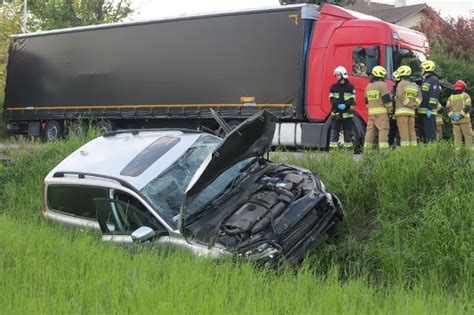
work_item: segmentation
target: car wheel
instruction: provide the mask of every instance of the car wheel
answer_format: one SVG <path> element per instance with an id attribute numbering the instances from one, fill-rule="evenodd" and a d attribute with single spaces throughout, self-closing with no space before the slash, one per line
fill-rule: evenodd
<path id="1" fill-rule="evenodd" d="M 63 136 L 62 135 L 62 129 L 63 129 L 61 125 L 58 121 L 54 120 L 49 120 L 51 121 L 48 121 L 43 131 L 43 140 L 46 141 L 53 141 L 58 139 Z"/>

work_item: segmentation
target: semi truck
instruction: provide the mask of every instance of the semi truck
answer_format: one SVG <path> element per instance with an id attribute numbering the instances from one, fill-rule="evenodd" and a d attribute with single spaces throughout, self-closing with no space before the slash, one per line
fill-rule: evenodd
<path id="1" fill-rule="evenodd" d="M 388 78 L 399 65 L 416 60 L 423 61 L 429 53 L 429 45 L 424 34 L 382 21 L 376 18 L 332 5 L 301 4 L 258 9 L 135 22 L 82 27 L 11 36 L 4 104 L 4 114 L 8 134 L 23 134 L 53 140 L 72 130 L 81 130 L 82 126 L 94 124 L 101 130 L 140 128 L 191 128 L 217 133 L 222 132 L 210 112 L 211 107 L 233 127 L 260 110 L 265 109 L 277 116 L 278 122 L 273 141 L 275 146 L 327 148 L 331 121 L 329 95 L 330 86 L 335 82 L 333 71 L 338 66 L 344 66 L 349 71 L 349 80 L 356 88 L 356 103 L 354 120 L 354 143 L 356 147 L 363 142 L 367 113 L 363 95 L 372 68 L 380 64 L 388 70 Z"/>

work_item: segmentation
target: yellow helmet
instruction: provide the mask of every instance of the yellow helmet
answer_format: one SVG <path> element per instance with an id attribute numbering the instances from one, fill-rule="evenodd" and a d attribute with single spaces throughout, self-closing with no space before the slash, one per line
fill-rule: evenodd
<path id="1" fill-rule="evenodd" d="M 375 66 L 372 70 L 372 75 L 375 77 L 384 78 L 386 75 L 387 71 L 381 66 Z"/>
<path id="2" fill-rule="evenodd" d="M 393 79 L 396 81 L 400 81 L 400 73 L 398 71 L 394 71 L 392 75 Z"/>
<path id="3" fill-rule="evenodd" d="M 423 62 L 422 61 L 421 66 L 424 72 L 431 72 L 435 70 L 436 66 L 434 62 L 430 60 L 427 60 Z"/>
<path id="4" fill-rule="evenodd" d="M 400 77 L 410 76 L 412 72 L 411 68 L 408 66 L 407 66 L 403 65 L 405 66 L 401 66 L 396 70 L 397 71 Z"/>

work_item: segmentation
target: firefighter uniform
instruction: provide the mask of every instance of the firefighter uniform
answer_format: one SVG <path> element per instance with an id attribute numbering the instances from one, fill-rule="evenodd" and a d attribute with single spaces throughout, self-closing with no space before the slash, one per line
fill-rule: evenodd
<path id="1" fill-rule="evenodd" d="M 389 119 L 389 115 L 392 111 L 391 97 L 387 86 L 382 77 L 380 78 L 374 77 L 365 90 L 365 98 L 369 114 L 364 147 L 367 148 L 373 148 L 375 138 L 378 133 L 379 149 L 389 148 L 388 137 L 390 125 Z"/>
<path id="2" fill-rule="evenodd" d="M 442 112 L 443 114 L 444 109 L 440 103 L 439 102 L 437 107 L 436 124 L 436 131 L 438 141 L 443 139 L 443 128 L 444 124 L 443 117 Z"/>
<path id="3" fill-rule="evenodd" d="M 436 123 L 437 109 L 439 94 L 439 77 L 434 73 L 435 65 L 433 61 L 426 61 L 421 64 L 421 66 L 424 71 L 424 80 L 421 86 L 422 102 L 418 110 L 418 114 L 420 123 L 420 133 L 421 139 L 425 142 L 433 141 L 436 140 Z"/>
<path id="4" fill-rule="evenodd" d="M 334 74 L 341 73 L 342 77 L 339 81 L 331 86 L 329 97 L 332 109 L 331 112 L 332 121 L 330 139 L 330 148 L 337 148 L 338 146 L 339 134 L 342 128 L 344 137 L 344 148 L 352 148 L 353 116 L 355 105 L 355 91 L 354 87 L 347 79 L 348 75 L 343 67 L 337 67 Z"/>
<path id="5" fill-rule="evenodd" d="M 398 134 L 398 130 L 397 123 L 395 115 L 391 115 L 391 118 L 389 115 L 390 121 L 390 128 L 389 132 L 388 141 L 390 146 L 395 147 L 397 143 L 398 141 L 398 144 L 400 140 L 397 134 Z M 396 112 L 395 111 L 396 101 L 396 90 L 401 78 L 398 72 L 394 70 L 393 75 L 393 80 L 395 81 L 395 85 L 393 86 L 392 93 L 391 98 L 392 96 L 392 113 Z"/>
<path id="6" fill-rule="evenodd" d="M 400 143 L 401 147 L 413 146 L 417 145 L 415 125 L 415 111 L 421 103 L 421 92 L 417 85 L 406 77 L 404 77 L 397 86 L 396 97 L 396 105 L 395 114 L 400 136 Z"/>
<path id="7" fill-rule="evenodd" d="M 447 103 L 446 107 L 448 111 L 448 115 L 451 119 L 453 132 L 454 142 L 455 147 L 459 148 L 462 144 L 462 138 L 464 137 L 465 144 L 467 148 L 472 148 L 472 127 L 470 118 L 471 104 L 471 99 L 468 94 L 462 91 L 455 90 L 454 94 L 449 97 Z"/>

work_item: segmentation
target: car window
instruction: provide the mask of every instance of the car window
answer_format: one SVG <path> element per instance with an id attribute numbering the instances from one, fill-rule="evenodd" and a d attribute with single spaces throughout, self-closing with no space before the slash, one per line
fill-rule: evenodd
<path id="1" fill-rule="evenodd" d="M 233 165 L 221 174 L 197 195 L 190 204 L 186 205 L 184 209 L 184 220 L 186 220 L 205 210 L 208 205 L 219 200 L 221 198 L 226 198 L 225 194 L 227 190 L 231 189 L 234 184 L 237 184 L 257 165 L 257 158 L 253 157 L 248 159 L 243 160 Z"/>
<path id="2" fill-rule="evenodd" d="M 162 156 L 177 144 L 180 140 L 180 138 L 176 137 L 163 136 L 155 141 L 146 148 L 141 152 L 131 161 L 130 161 L 120 173 L 122 175 L 135 177 L 140 175 Z"/>
<path id="3" fill-rule="evenodd" d="M 204 135 L 199 138 L 194 145 L 187 150 L 180 158 L 167 169 L 147 184 L 141 191 L 160 216 L 164 218 L 174 227 L 178 221 L 180 208 L 184 195 L 186 189 L 191 179 L 199 167 L 203 162 L 221 141 L 221 139 L 208 135 Z"/>
<path id="4" fill-rule="evenodd" d="M 156 231 L 167 231 L 165 227 L 156 219 L 142 203 L 135 198 L 127 194 L 120 192 L 116 192 L 113 197 L 117 199 L 99 198 L 94 199 L 98 221 L 102 231 L 107 234 L 112 234 L 129 235 L 137 229 L 143 226 L 147 226 Z"/>
<path id="5" fill-rule="evenodd" d="M 96 198 L 103 198 L 107 197 L 108 192 L 106 188 L 86 186 L 58 185 L 49 185 L 47 191 L 47 199 L 48 207 L 52 210 L 63 212 L 77 216 L 92 219 L 96 219 L 95 205 L 93 199 Z"/>

